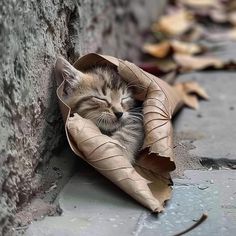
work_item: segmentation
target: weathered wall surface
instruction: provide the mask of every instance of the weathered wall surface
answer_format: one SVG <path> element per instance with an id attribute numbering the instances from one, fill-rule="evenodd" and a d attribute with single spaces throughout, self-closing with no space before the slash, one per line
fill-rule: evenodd
<path id="1" fill-rule="evenodd" d="M 37 180 L 34 173 L 40 163 L 44 163 L 50 156 L 51 151 L 58 145 L 62 132 L 62 124 L 55 95 L 55 85 L 52 71 L 57 55 L 61 54 L 72 61 L 79 56 L 89 52 L 98 52 L 134 60 L 138 58 L 140 46 L 142 42 L 141 33 L 157 16 L 162 7 L 164 1 L 152 0 L 148 1 L 142 0 L 133 1 L 119 0 L 37 0 L 12 1 L 2 0 L 0 4 L 0 114 L 0 200 L 0 235 L 11 234 L 9 230 L 13 222 L 15 209 L 29 198 L 34 191 Z"/>

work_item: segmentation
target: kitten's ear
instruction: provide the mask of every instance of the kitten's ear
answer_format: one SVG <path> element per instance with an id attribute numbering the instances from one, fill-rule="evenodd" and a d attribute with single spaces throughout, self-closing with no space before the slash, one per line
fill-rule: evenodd
<path id="1" fill-rule="evenodd" d="M 59 57 L 56 62 L 56 76 L 61 76 L 62 79 L 65 80 L 64 87 L 64 93 L 67 95 L 71 94 L 76 88 L 78 88 L 80 82 L 84 75 L 83 73 L 75 69 L 68 61 L 61 57 Z"/>

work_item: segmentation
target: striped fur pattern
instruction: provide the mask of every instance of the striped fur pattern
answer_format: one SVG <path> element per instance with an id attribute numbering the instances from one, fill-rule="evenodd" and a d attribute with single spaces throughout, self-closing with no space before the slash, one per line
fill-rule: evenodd
<path id="1" fill-rule="evenodd" d="M 144 137 L 142 113 L 141 108 L 133 98 L 131 89 L 120 77 L 116 70 L 108 67 L 95 67 L 82 73 L 74 68 L 69 63 L 64 69 L 65 86 L 64 87 L 64 100 L 71 108 L 73 113 L 77 113 L 83 117 L 91 120 L 98 126 L 102 133 L 107 135 L 120 142 L 126 149 L 128 158 L 131 163 L 135 163 L 135 157 L 142 146 Z"/>

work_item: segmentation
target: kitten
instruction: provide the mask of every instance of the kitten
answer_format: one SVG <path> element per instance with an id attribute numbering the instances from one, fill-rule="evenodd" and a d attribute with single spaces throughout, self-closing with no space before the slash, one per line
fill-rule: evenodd
<path id="1" fill-rule="evenodd" d="M 138 102 L 133 99 L 131 90 L 125 81 L 124 82 L 115 69 L 107 67 L 95 67 L 83 72 L 77 70 L 66 61 L 63 60 L 63 76 L 65 80 L 64 91 L 64 101 L 71 107 L 72 113 L 77 113 L 84 118 L 89 119 L 96 124 L 102 133 L 109 136 L 118 141 L 126 148 L 126 155 L 131 163 L 135 163 L 135 158 L 143 143 L 144 135 L 141 106 L 138 106 Z"/>

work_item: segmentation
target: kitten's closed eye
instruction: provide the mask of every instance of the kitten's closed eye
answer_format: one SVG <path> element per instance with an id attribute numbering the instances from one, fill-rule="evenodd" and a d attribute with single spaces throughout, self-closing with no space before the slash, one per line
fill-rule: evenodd
<path id="1" fill-rule="evenodd" d="M 94 102 L 108 106 L 109 106 L 109 103 L 106 99 L 94 96 L 92 97 L 92 101 L 94 101 Z"/>

